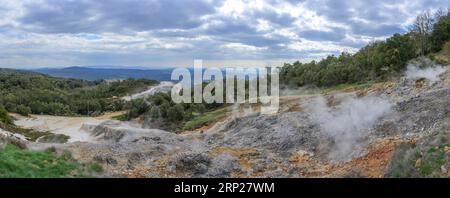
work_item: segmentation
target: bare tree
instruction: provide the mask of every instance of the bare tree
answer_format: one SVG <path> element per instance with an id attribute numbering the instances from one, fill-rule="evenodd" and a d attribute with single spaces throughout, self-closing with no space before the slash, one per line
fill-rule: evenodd
<path id="1" fill-rule="evenodd" d="M 447 13 L 446 9 L 440 8 L 435 12 L 434 17 L 436 19 L 438 19 L 445 16 Z"/>
<path id="2" fill-rule="evenodd" d="M 436 22 L 440 19 L 446 17 L 450 17 L 450 8 L 444 9 L 446 8 L 441 8 L 437 10 L 434 15 L 435 22 Z"/>
<path id="3" fill-rule="evenodd" d="M 429 11 L 425 11 L 417 17 L 413 25 L 413 32 L 415 33 L 419 40 L 419 45 L 420 55 L 425 55 L 428 50 L 429 46 L 428 39 L 429 36 L 432 31 L 434 22 L 434 18 L 431 12 Z"/>

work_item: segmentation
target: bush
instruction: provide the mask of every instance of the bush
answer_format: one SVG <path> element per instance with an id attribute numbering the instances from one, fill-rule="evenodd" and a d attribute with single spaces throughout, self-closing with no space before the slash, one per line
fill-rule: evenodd
<path id="1" fill-rule="evenodd" d="M 386 177 L 397 178 L 410 178 L 419 177 L 420 175 L 417 170 L 416 166 L 416 162 L 420 157 L 420 150 L 414 145 L 406 143 L 404 143 L 399 145 L 396 149 L 389 168 L 386 174 Z"/>
<path id="2" fill-rule="evenodd" d="M 13 122 L 11 118 L 8 114 L 8 113 L 3 106 L 0 106 L 0 122 L 1 122 L 5 124 L 13 124 Z"/>
<path id="3" fill-rule="evenodd" d="M 434 52 L 436 52 L 440 51 L 445 43 L 450 40 L 450 13 L 449 13 L 445 16 L 443 16 L 438 19 L 438 22 L 434 24 L 433 31 L 430 37 L 431 44 L 432 46 L 431 47 Z"/>
<path id="4" fill-rule="evenodd" d="M 429 177 L 447 177 L 447 173 L 442 173 L 441 167 L 448 162 L 448 155 L 444 149 L 450 147 L 450 144 L 442 144 L 438 146 L 432 145 L 440 141 L 433 138 L 426 140 L 425 144 L 421 144 L 420 146 L 416 146 L 409 144 L 404 143 L 398 146 L 392 159 L 390 167 L 386 175 L 387 177 L 402 178 Z"/>
<path id="5" fill-rule="evenodd" d="M 128 120 L 135 118 L 145 113 L 149 110 L 149 106 L 145 100 L 141 99 L 137 99 L 130 102 L 129 107 L 130 109 L 128 115 Z"/>
<path id="6" fill-rule="evenodd" d="M 16 107 L 16 112 L 23 116 L 29 116 L 27 115 L 31 114 L 31 108 L 23 105 L 20 105 Z"/>

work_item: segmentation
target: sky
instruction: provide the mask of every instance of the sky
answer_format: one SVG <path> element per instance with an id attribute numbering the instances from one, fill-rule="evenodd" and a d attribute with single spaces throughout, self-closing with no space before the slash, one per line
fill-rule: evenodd
<path id="1" fill-rule="evenodd" d="M 37 0 L 0 0 L 0 67 L 19 68 L 80 66 L 102 65 L 121 66 L 170 67 L 192 66 L 194 59 L 203 59 L 206 65 L 217 66 L 274 66 L 287 62 L 316 60 L 332 54 L 339 54 L 344 51 L 352 53 L 372 41 L 384 39 L 395 33 L 404 33 L 409 29 L 416 16 L 422 11 L 448 7 L 450 0 L 268 0 Z"/>

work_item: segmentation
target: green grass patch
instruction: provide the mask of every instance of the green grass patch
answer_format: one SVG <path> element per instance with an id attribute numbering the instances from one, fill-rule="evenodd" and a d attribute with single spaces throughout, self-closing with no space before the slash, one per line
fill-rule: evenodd
<path id="1" fill-rule="evenodd" d="M 128 112 L 120 115 L 114 116 L 113 115 L 112 119 L 120 121 L 129 121 L 129 117 L 128 115 L 129 113 Z"/>
<path id="2" fill-rule="evenodd" d="M 340 84 L 335 86 L 324 88 L 322 89 L 322 93 L 326 93 L 336 91 L 341 91 L 349 89 L 360 89 L 367 88 L 374 84 L 375 82 L 370 81 L 370 82 L 355 84 Z"/>
<path id="3" fill-rule="evenodd" d="M 207 112 L 203 114 L 196 116 L 192 119 L 184 124 L 183 130 L 192 130 L 197 129 L 212 123 L 224 117 L 228 111 L 228 109 L 226 108 L 222 108 L 214 111 L 208 112 Z"/>
<path id="4" fill-rule="evenodd" d="M 77 162 L 68 154 L 58 156 L 54 153 L 50 152 L 42 152 L 20 149 L 15 146 L 7 144 L 4 148 L 0 150 L 0 177 L 5 178 L 50 178 L 85 177 L 91 177 L 94 175 L 102 172 L 101 166 L 97 164 L 82 164 Z"/>
<path id="5" fill-rule="evenodd" d="M 430 148 L 422 159 L 421 166 L 420 164 L 419 170 L 422 176 L 426 176 L 430 175 L 434 172 L 436 171 L 440 171 L 441 166 L 445 164 L 445 159 L 446 155 L 444 150 L 445 146 L 450 147 L 450 144 L 446 144 L 448 145 L 443 145 L 438 147 Z"/>

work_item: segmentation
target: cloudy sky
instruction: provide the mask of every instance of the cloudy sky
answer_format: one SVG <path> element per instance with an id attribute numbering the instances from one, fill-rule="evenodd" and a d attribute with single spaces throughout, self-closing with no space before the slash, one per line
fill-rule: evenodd
<path id="1" fill-rule="evenodd" d="M 397 32 L 405 32 L 418 13 L 428 9 L 433 10 L 450 5 L 450 0 L 279 0 L 97 0 L 0 0 L 0 67 L 49 67 L 83 65 L 115 65 L 161 67 L 192 65 L 192 59 L 204 59 L 220 66 L 238 64 L 249 66 L 265 64 L 272 65 L 295 60 L 305 60 L 317 59 L 330 54 L 337 54 L 342 51 L 353 52 L 371 41 L 385 38 Z"/>

